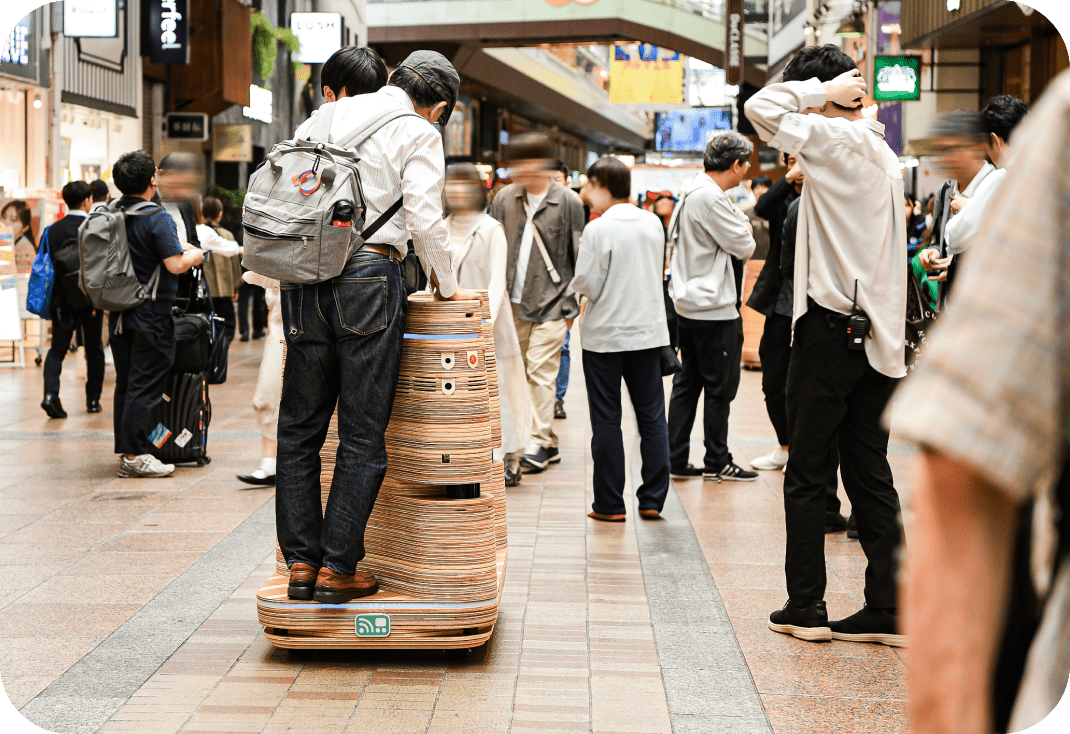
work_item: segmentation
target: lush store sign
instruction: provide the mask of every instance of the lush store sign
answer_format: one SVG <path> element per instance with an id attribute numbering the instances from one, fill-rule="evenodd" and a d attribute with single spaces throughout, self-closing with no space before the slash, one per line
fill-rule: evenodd
<path id="1" fill-rule="evenodd" d="M 65 0 L 63 9 L 64 15 L 64 35 L 68 37 L 91 38 L 114 38 L 118 36 L 118 0 Z"/>
<path id="2" fill-rule="evenodd" d="M 148 56 L 152 64 L 189 64 L 190 49 L 189 42 L 189 25 L 187 0 L 143 0 L 142 11 L 143 22 L 142 41 L 142 55 Z"/>

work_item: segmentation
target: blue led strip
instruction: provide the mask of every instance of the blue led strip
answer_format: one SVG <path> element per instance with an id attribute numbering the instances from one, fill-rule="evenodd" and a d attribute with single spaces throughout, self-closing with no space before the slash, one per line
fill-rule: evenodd
<path id="1" fill-rule="evenodd" d="M 475 334 L 443 335 L 427 335 L 406 333 L 402 336 L 406 339 L 421 340 L 472 340 L 478 338 L 479 335 Z"/>

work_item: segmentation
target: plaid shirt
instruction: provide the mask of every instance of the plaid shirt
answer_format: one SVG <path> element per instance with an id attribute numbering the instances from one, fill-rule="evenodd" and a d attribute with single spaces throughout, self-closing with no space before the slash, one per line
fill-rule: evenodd
<path id="1" fill-rule="evenodd" d="M 897 434 L 972 466 L 1009 497 L 1020 501 L 1045 491 L 1061 470 L 1065 442 L 1063 400 L 1070 392 L 1070 364 L 1060 356 L 1066 340 L 1059 332 L 1070 327 L 1070 311 L 1063 303 L 1070 293 L 1069 258 L 1060 251 L 1070 246 L 1070 75 L 1065 74 L 1053 83 L 1041 104 L 1015 134 L 1016 159 L 987 213 L 978 238 L 962 262 L 954 305 L 943 314 L 921 354 L 918 368 L 897 392 L 889 413 Z"/>

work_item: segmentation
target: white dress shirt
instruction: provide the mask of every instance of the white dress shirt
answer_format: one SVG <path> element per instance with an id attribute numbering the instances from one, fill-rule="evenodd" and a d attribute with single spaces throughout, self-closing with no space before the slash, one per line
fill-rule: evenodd
<path id="1" fill-rule="evenodd" d="M 206 251 L 210 251 L 218 253 L 222 255 L 236 255 L 239 251 L 239 247 L 236 241 L 226 239 L 220 236 L 213 228 L 206 224 L 197 224 L 196 231 L 202 249 Z"/>
<path id="2" fill-rule="evenodd" d="M 511 302 L 519 305 L 522 301 L 523 292 L 534 240 L 534 235 L 531 218 L 529 218 L 522 233 L 514 280 L 510 295 Z M 533 217 L 546 197 L 546 193 L 540 196 L 526 192 L 528 211 Z M 541 263 L 541 253 L 539 257 Z"/>
<path id="3" fill-rule="evenodd" d="M 180 244 L 184 245 L 189 243 L 189 238 L 181 212 L 177 203 L 167 201 L 162 204 L 165 211 L 170 215 L 176 226 L 177 232 L 177 237 Z"/>
<path id="4" fill-rule="evenodd" d="M 949 220 L 944 230 L 944 240 L 949 254 L 957 256 L 967 249 L 971 241 L 979 232 L 983 216 L 1006 174 L 1006 169 L 996 169 L 987 163 L 962 194 L 970 199 L 961 210 Z"/>
<path id="5" fill-rule="evenodd" d="M 403 208 L 372 237 L 373 244 L 388 244 L 404 256 L 408 251 L 407 241 L 412 238 L 416 253 L 429 277 L 433 272 L 437 277 L 440 291 L 445 298 L 453 295 L 457 288 L 448 247 L 449 235 L 443 222 L 442 199 L 445 170 L 444 150 L 441 133 L 426 120 L 413 116 L 406 116 L 386 124 L 354 149 L 362 160 L 359 166 L 363 191 L 368 209 L 364 227 L 368 226 L 402 197 Z M 343 98 L 337 102 L 328 142 L 340 139 L 359 127 L 372 116 L 387 108 L 414 110 L 413 103 L 404 91 L 396 87 L 387 86 L 374 93 Z M 295 138 L 308 138 L 316 113 L 298 128 Z"/>
<path id="6" fill-rule="evenodd" d="M 768 85 L 746 103 L 745 112 L 763 140 L 773 147 L 797 156 L 806 178 L 800 203 L 796 248 L 793 324 L 808 310 L 807 296 L 820 306 L 842 314 L 851 313 L 856 282 L 858 305 L 871 319 L 871 336 L 864 344 L 870 366 L 887 377 L 903 377 L 906 373 L 904 353 L 907 275 L 907 241 L 903 210 L 904 185 L 899 161 L 884 140 L 884 125 L 867 118 L 856 121 L 801 113 L 804 109 L 824 106 L 827 101 L 824 85 L 816 79 Z"/>

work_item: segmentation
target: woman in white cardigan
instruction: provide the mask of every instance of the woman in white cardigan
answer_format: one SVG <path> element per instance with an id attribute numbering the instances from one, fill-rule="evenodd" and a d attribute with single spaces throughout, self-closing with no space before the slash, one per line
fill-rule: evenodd
<path id="1" fill-rule="evenodd" d="M 485 213 L 486 189 L 478 170 L 472 164 L 453 164 L 446 171 L 445 196 L 449 215 L 446 222 L 450 235 L 450 246 L 458 285 L 463 288 L 486 289 L 489 293 L 499 383 L 502 427 L 502 446 L 495 449 L 495 459 L 506 458 L 506 486 L 517 486 L 520 481 L 519 459 L 526 445 L 532 419 L 530 394 L 516 330 L 506 291 L 507 242 L 501 224 Z"/>

